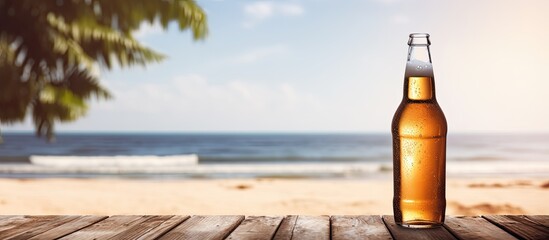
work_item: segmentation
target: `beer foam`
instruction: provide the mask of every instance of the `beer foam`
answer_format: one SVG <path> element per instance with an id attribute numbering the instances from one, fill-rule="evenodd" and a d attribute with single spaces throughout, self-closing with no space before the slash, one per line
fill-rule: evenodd
<path id="1" fill-rule="evenodd" d="M 434 77 L 432 65 L 431 63 L 417 60 L 412 60 L 407 62 L 406 67 L 405 73 L 405 77 L 410 77 L 414 76 L 419 77 Z"/>

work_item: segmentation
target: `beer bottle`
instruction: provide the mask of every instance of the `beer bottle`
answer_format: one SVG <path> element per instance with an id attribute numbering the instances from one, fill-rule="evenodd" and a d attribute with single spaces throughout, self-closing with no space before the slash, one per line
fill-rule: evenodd
<path id="1" fill-rule="evenodd" d="M 393 148 L 394 190 L 393 206 L 395 222 L 400 225 L 407 227 L 420 228 L 426 228 L 440 226 L 444 221 L 446 203 L 445 196 L 445 175 L 447 123 L 444 115 L 436 100 L 434 77 L 429 47 L 430 45 L 429 34 L 423 33 L 410 34 L 408 55 L 405 73 L 403 98 L 393 118 L 392 125 Z"/>

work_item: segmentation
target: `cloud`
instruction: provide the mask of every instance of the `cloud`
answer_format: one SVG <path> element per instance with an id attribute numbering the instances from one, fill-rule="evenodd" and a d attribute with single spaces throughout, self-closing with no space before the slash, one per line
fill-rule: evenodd
<path id="1" fill-rule="evenodd" d="M 133 36 L 137 38 L 143 38 L 152 35 L 160 34 L 162 31 L 163 30 L 162 27 L 159 22 L 155 21 L 153 24 L 146 22 L 141 23 L 141 24 L 138 30 L 133 32 Z"/>
<path id="2" fill-rule="evenodd" d="M 180 130 L 184 129 L 203 130 L 215 130 L 264 129 L 283 128 L 307 119 L 294 120 L 298 116 L 306 115 L 315 116 L 314 112 L 324 113 L 320 99 L 309 93 L 299 89 L 289 83 L 271 83 L 236 80 L 225 82 L 213 82 L 198 74 L 191 74 L 175 77 L 169 81 L 144 83 L 108 81 L 108 87 L 116 97 L 114 100 L 96 105 L 95 111 L 101 111 L 103 116 L 109 116 L 109 127 L 132 128 L 139 126 L 146 126 L 154 130 Z"/>
<path id="3" fill-rule="evenodd" d="M 283 54 L 288 52 L 288 48 L 284 45 L 272 45 L 274 46 L 270 46 L 258 48 L 251 50 L 235 57 L 230 61 L 237 64 L 242 64 L 253 63 L 272 56 L 279 55 Z"/>
<path id="4" fill-rule="evenodd" d="M 407 24 L 411 21 L 410 20 L 407 16 L 401 15 L 395 15 L 391 17 L 391 22 L 395 24 L 401 25 L 403 24 Z"/>
<path id="5" fill-rule="evenodd" d="M 189 110 L 197 108 L 203 108 L 211 110 L 216 109 L 221 112 L 232 109 L 238 109 L 242 110 L 247 109 L 261 109 L 266 110 L 280 108 L 291 109 L 302 103 L 308 104 L 314 101 L 312 96 L 298 91 L 290 83 L 283 83 L 273 84 L 249 82 L 240 80 L 235 80 L 222 83 L 213 83 L 203 76 L 196 74 L 192 74 L 175 77 L 170 81 L 162 83 L 155 82 L 126 85 L 126 84 L 110 86 L 117 97 L 126 106 L 118 109 L 129 109 L 152 112 L 162 112 L 176 104 L 182 108 Z"/>
<path id="6" fill-rule="evenodd" d="M 270 2 L 256 2 L 254 3 L 248 4 L 244 6 L 244 12 L 249 16 L 256 19 L 264 19 L 270 17 L 274 14 L 274 3 Z"/>
<path id="7" fill-rule="evenodd" d="M 304 10 L 302 6 L 301 5 L 293 4 L 279 4 L 277 8 L 279 12 L 283 15 L 290 16 L 299 16 L 303 14 L 304 12 Z"/>
<path id="8" fill-rule="evenodd" d="M 267 1 L 260 1 L 247 4 L 244 7 L 244 12 L 247 16 L 247 20 L 243 23 L 245 27 L 253 27 L 265 20 L 279 15 L 284 16 L 299 16 L 303 14 L 304 10 L 302 6 L 298 4 L 294 3 L 283 3 Z"/>
<path id="9" fill-rule="evenodd" d="M 401 0 L 373 0 L 371 1 L 377 2 L 383 4 L 393 4 L 400 1 Z"/>

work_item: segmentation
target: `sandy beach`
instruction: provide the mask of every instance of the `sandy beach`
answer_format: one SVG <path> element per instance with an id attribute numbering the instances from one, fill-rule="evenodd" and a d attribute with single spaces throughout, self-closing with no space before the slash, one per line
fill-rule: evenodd
<path id="1" fill-rule="evenodd" d="M 0 214 L 102 214 L 106 215 L 125 214 L 242 214 L 247 215 L 326 214 L 392 214 L 392 182 L 389 178 L 377 179 L 350 180 L 342 179 L 286 179 L 259 178 L 251 179 L 138 180 L 126 179 L 0 179 Z M 549 198 L 549 180 L 540 178 L 526 179 L 495 178 L 489 179 L 476 179 L 450 178 L 447 182 L 447 215 L 510 214 L 549 214 L 549 206 L 546 202 Z"/>

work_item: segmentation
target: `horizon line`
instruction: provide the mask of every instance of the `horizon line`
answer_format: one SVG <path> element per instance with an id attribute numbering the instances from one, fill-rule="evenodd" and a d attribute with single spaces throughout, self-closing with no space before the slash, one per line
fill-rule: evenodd
<path id="1" fill-rule="evenodd" d="M 168 131 L 162 130 L 158 131 L 136 130 L 135 131 L 127 130 L 116 131 L 100 130 L 96 131 L 92 130 L 61 130 L 63 131 L 58 131 L 53 135 L 74 134 L 160 134 L 164 135 L 175 134 L 196 134 L 200 135 L 219 134 L 240 134 L 244 135 L 248 134 L 253 135 L 260 134 L 287 135 L 294 134 L 365 134 L 380 135 L 391 134 L 391 131 L 315 131 L 248 131 L 250 130 L 242 131 Z M 449 132 L 448 135 L 459 134 L 482 135 L 516 135 L 520 134 L 537 135 L 547 135 L 549 132 L 545 131 L 536 132 L 534 131 L 524 131 L 520 132 L 514 131 L 459 131 L 455 132 Z M 31 130 L 8 130 L 6 131 L 0 131 L 0 136 L 8 134 L 35 134 L 35 132 Z"/>

